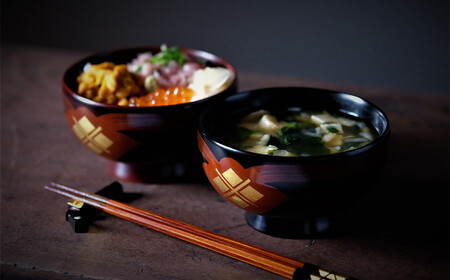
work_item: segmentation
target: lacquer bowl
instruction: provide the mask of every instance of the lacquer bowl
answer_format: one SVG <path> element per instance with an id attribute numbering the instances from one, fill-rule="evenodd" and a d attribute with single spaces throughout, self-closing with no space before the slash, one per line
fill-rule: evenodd
<path id="1" fill-rule="evenodd" d="M 150 51 L 154 54 L 160 51 L 160 47 L 142 47 L 123 49 L 95 54 L 80 60 L 68 68 L 63 76 L 62 85 L 62 93 L 66 118 L 73 132 L 83 145 L 91 150 L 94 154 L 108 159 L 110 172 L 119 179 L 138 182 L 158 182 L 191 179 L 196 180 L 197 175 L 202 173 L 201 166 L 201 156 L 197 149 L 196 132 L 199 114 L 212 102 L 217 101 L 236 92 L 237 77 L 235 68 L 228 62 L 223 59 L 205 51 L 182 48 L 180 50 L 196 59 L 205 61 L 207 66 L 217 66 L 226 67 L 234 73 L 234 82 L 222 92 L 208 98 L 184 104 L 156 107 L 132 107 L 113 105 L 108 105 L 90 100 L 77 94 L 77 76 L 81 73 L 86 63 L 96 64 L 108 61 L 117 64 L 127 64 L 140 53 Z"/>
<path id="2" fill-rule="evenodd" d="M 380 174 L 387 156 L 387 145 L 390 128 L 388 117 L 382 110 L 370 102 L 354 95 L 345 93 L 319 89 L 290 87 L 260 89 L 239 93 L 227 98 L 219 105 L 210 107 L 200 117 L 198 133 L 198 145 L 204 159 L 203 168 L 211 184 L 222 197 L 245 211 L 248 224 L 257 230 L 270 235 L 289 238 L 321 236 L 334 233 L 340 213 L 347 211 L 365 198 L 375 185 Z M 230 125 L 247 113 L 261 109 L 284 109 L 294 106 L 299 107 L 305 110 L 323 111 L 342 114 L 352 119 L 363 120 L 374 128 L 378 135 L 373 142 L 360 148 L 345 152 L 320 156 L 298 157 L 286 157 L 258 154 L 237 149 L 224 143 L 224 133 L 231 130 Z"/>

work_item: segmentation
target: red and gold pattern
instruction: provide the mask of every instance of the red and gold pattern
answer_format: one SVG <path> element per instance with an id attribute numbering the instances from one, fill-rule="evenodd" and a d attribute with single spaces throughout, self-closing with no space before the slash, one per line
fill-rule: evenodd
<path id="1" fill-rule="evenodd" d="M 98 117 L 93 114 L 90 110 L 85 107 L 79 107 L 76 109 L 68 109 L 66 112 L 67 119 L 74 133 L 81 142 L 88 148 L 94 152 L 107 158 L 114 160 L 118 159 L 138 144 L 134 140 L 123 134 L 118 132 L 120 126 L 112 127 L 110 119 L 113 118 L 120 119 L 119 114 L 113 114 L 116 116 L 110 116 L 111 114 L 102 115 Z"/>
<path id="2" fill-rule="evenodd" d="M 254 171 L 260 170 L 262 166 L 256 166 L 246 169 L 241 166 L 237 161 L 232 158 L 226 157 L 218 161 L 203 139 L 198 133 L 198 140 L 200 151 L 207 162 L 203 163 L 203 168 L 209 180 L 215 189 L 226 199 L 237 206 L 250 212 L 258 214 L 262 214 L 267 212 L 289 199 L 286 195 L 274 188 L 265 184 L 260 180 L 265 178 L 257 176 L 258 172 Z M 279 170 L 280 166 L 271 166 Z M 266 166 L 265 168 L 271 168 Z"/>

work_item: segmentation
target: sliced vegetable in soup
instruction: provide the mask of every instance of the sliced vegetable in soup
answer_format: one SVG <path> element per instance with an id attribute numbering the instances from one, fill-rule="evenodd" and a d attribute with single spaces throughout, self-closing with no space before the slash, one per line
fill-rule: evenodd
<path id="1" fill-rule="evenodd" d="M 282 112 L 271 112 L 264 110 L 256 111 L 247 115 L 239 121 L 233 135 L 230 145 L 243 150 L 261 154 L 265 154 L 279 156 L 313 156 L 330 154 L 347 151 L 361 147 L 373 141 L 376 133 L 372 130 L 363 122 L 344 117 L 331 114 L 325 111 L 321 112 L 307 112 L 295 107 Z"/>

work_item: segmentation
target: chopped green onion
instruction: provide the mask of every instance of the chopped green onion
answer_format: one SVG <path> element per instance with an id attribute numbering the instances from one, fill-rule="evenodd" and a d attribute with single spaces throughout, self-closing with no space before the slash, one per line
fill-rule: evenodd
<path id="1" fill-rule="evenodd" d="M 157 63 L 165 66 L 166 65 L 171 61 L 175 61 L 176 62 L 181 66 L 183 66 L 186 61 L 186 57 L 185 54 L 180 51 L 178 47 L 173 47 L 167 48 L 167 46 L 162 44 L 161 48 L 161 52 L 154 56 L 153 57 L 150 61 L 150 63 L 155 64 Z"/>
<path id="2" fill-rule="evenodd" d="M 277 152 L 278 148 L 276 146 L 270 145 L 267 151 L 269 155 L 272 155 L 276 150 Z"/>

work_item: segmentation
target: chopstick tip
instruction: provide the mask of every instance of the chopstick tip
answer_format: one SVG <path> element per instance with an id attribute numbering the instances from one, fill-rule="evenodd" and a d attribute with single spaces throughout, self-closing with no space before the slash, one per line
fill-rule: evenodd
<path id="1" fill-rule="evenodd" d="M 55 188 L 50 187 L 52 186 L 44 185 L 44 189 L 48 190 L 52 190 Z"/>

